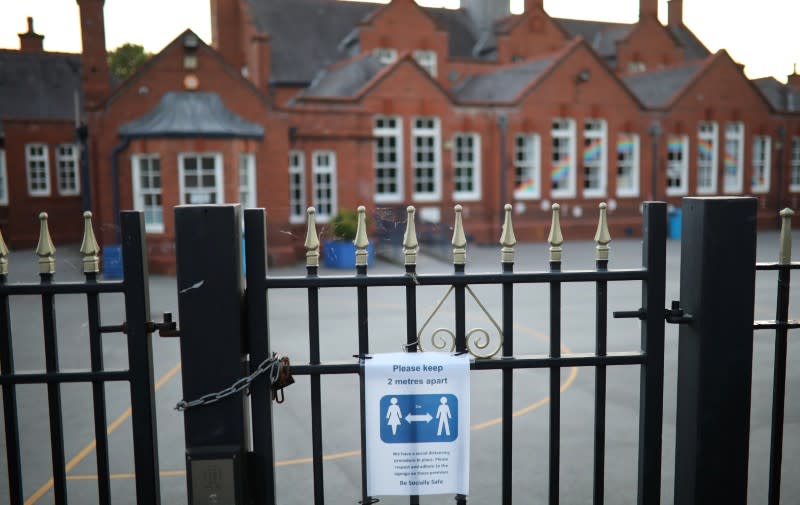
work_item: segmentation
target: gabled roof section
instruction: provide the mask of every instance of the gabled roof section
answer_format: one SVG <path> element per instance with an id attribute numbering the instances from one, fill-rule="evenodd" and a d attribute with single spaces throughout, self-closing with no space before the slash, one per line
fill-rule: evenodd
<path id="1" fill-rule="evenodd" d="M 463 81 L 454 91 L 456 99 L 463 102 L 478 102 L 505 103 L 512 102 L 527 88 L 543 74 L 558 58 L 555 54 L 517 64 L 507 66 L 495 71 L 470 76 Z"/>
<path id="2" fill-rule="evenodd" d="M 694 61 L 660 70 L 639 73 L 630 75 L 623 78 L 623 82 L 638 98 L 644 105 L 650 108 L 666 108 L 676 98 L 678 93 L 700 74 L 701 69 L 707 64 L 703 61 Z"/>
<path id="3" fill-rule="evenodd" d="M 605 22 L 562 18 L 552 18 L 568 33 L 573 37 L 581 37 L 599 54 L 605 58 L 616 58 L 616 42 L 628 36 L 635 24 Z"/>
<path id="4" fill-rule="evenodd" d="M 301 93 L 301 97 L 332 98 L 348 98 L 353 96 L 378 74 L 385 66 L 371 55 L 365 54 L 355 58 L 351 61 L 334 66 L 319 76 L 310 86 Z"/>
<path id="5" fill-rule="evenodd" d="M 182 91 L 165 93 L 158 104 L 143 116 L 120 126 L 118 132 L 120 136 L 135 138 L 170 137 L 258 138 L 263 138 L 264 130 L 262 126 L 245 120 L 226 107 L 217 93 L 209 92 L 189 92 Z"/>
<path id="6" fill-rule="evenodd" d="M 800 112 L 800 92 L 793 89 L 792 87 L 782 83 L 773 77 L 767 77 L 752 80 L 752 82 L 769 102 L 776 111 L 785 112 Z"/>
<path id="7" fill-rule="evenodd" d="M 709 56 L 711 53 L 694 34 L 693 32 L 683 25 L 674 25 L 666 27 L 679 42 L 684 51 L 684 55 L 687 60 L 692 60 L 703 59 Z"/>
<path id="8" fill-rule="evenodd" d="M 478 42 L 478 38 L 477 31 L 470 17 L 465 9 L 461 9 L 429 8 L 422 8 L 436 19 L 441 26 L 448 32 L 448 47 L 449 57 L 466 58 L 473 56 L 473 50 Z"/>
<path id="9" fill-rule="evenodd" d="M 82 104 L 81 63 L 80 55 L 75 54 L 44 52 L 25 52 L 14 50 L 0 50 L 0 118 L 7 117 L 54 119 L 73 119 L 75 114 L 75 93 L 78 92 L 78 99 Z"/>

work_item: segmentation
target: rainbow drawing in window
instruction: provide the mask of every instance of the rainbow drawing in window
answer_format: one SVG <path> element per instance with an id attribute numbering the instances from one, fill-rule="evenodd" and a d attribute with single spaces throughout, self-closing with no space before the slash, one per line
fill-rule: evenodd
<path id="1" fill-rule="evenodd" d="M 568 155 L 559 160 L 553 167 L 551 174 L 551 180 L 556 187 L 563 187 L 562 184 L 567 182 L 572 167 L 572 163 Z"/>
<path id="2" fill-rule="evenodd" d="M 586 145 L 584 152 L 584 162 L 589 162 L 600 161 L 602 154 L 602 139 L 592 139 L 591 142 Z"/>
<path id="3" fill-rule="evenodd" d="M 678 154 L 682 155 L 684 147 L 684 140 L 682 136 L 672 135 L 668 137 L 667 149 L 669 154 Z"/>
<path id="4" fill-rule="evenodd" d="M 617 144 L 617 153 L 621 155 L 632 155 L 635 149 L 635 145 L 634 136 L 632 135 L 621 134 L 619 137 L 619 140 Z"/>
<path id="5" fill-rule="evenodd" d="M 714 153 L 714 144 L 713 140 L 709 139 L 708 140 L 702 139 L 698 139 L 698 145 L 699 159 L 702 160 L 712 161 Z"/>
<path id="6" fill-rule="evenodd" d="M 727 174 L 733 176 L 737 176 L 738 170 L 738 157 L 736 151 L 738 150 L 736 145 L 727 145 L 725 150 L 724 163 L 725 170 Z"/>
<path id="7" fill-rule="evenodd" d="M 523 193 L 527 193 L 536 194 L 536 182 L 534 178 L 530 177 L 520 181 L 515 189 L 516 192 Z"/>

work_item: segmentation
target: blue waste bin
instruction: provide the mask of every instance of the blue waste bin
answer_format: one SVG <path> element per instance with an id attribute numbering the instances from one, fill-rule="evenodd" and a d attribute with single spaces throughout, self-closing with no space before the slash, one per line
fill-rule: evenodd
<path id="1" fill-rule="evenodd" d="M 117 244 L 104 246 L 102 251 L 103 273 L 105 279 L 122 279 L 123 275 L 122 262 L 121 245 Z"/>
<path id="2" fill-rule="evenodd" d="M 682 208 L 674 208 L 668 212 L 668 237 L 671 239 L 676 239 L 676 240 L 681 238 L 682 222 Z"/>

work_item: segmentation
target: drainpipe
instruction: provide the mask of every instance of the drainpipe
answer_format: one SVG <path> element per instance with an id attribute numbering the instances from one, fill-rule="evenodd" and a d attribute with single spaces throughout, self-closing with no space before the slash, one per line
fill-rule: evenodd
<path id="1" fill-rule="evenodd" d="M 113 148 L 111 156 L 112 169 L 113 203 L 113 212 L 115 236 L 115 244 L 121 244 L 120 209 L 119 169 L 119 154 L 129 146 L 130 141 L 130 137 L 123 136 L 118 144 Z"/>

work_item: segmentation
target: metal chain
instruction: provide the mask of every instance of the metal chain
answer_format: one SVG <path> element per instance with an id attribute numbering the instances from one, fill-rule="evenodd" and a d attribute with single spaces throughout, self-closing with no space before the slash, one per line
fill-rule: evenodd
<path id="1" fill-rule="evenodd" d="M 240 392 L 245 389 L 259 376 L 269 371 L 269 384 L 272 385 L 277 381 L 280 373 L 282 356 L 276 354 L 266 359 L 260 363 L 254 372 L 247 376 L 240 378 L 230 386 L 220 391 L 204 395 L 197 399 L 190 401 L 182 400 L 176 404 L 175 410 L 184 411 L 190 408 L 212 404 L 217 402 L 227 397 Z"/>

